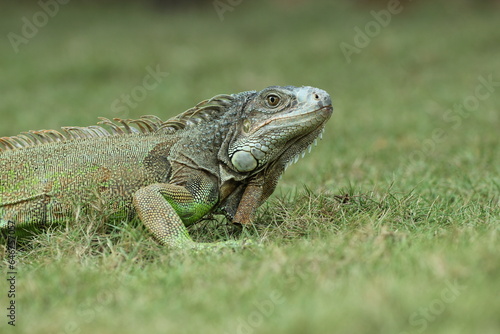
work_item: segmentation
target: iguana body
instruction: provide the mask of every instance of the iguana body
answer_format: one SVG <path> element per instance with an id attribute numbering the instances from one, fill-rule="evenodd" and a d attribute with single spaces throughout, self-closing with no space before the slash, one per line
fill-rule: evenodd
<path id="1" fill-rule="evenodd" d="M 65 134 L 51 130 L 32 131 L 13 137 L 0 138 L 0 227 L 5 229 L 10 221 L 18 228 L 58 223 L 72 218 L 81 206 L 97 206 L 104 205 L 113 211 L 134 210 L 160 243 L 178 247 L 199 247 L 189 237 L 186 227 L 210 213 L 223 213 L 235 223 L 250 224 L 254 212 L 274 191 L 278 179 L 287 165 L 312 144 L 321 133 L 332 112 L 331 101 L 327 93 L 316 87 L 268 87 L 260 92 L 251 91 L 230 95 L 220 95 L 208 100 L 165 122 L 154 116 L 147 116 L 137 120 L 116 120 L 119 126 L 104 118 L 101 124 L 107 125 L 109 129 L 100 126 L 63 128 Z"/>

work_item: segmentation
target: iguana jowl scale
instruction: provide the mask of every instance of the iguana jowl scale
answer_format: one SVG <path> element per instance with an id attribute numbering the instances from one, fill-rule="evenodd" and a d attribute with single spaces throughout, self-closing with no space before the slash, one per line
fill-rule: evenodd
<path id="1" fill-rule="evenodd" d="M 198 221 L 209 213 L 222 213 L 235 223 L 249 224 L 255 211 L 272 193 L 283 170 L 311 145 L 321 133 L 332 112 L 331 99 L 325 91 L 312 87 L 272 86 L 259 92 L 251 91 L 228 95 L 219 95 L 205 101 L 169 120 L 163 121 L 155 116 L 144 116 L 136 120 L 115 119 L 116 123 L 103 118 L 100 124 L 108 126 L 64 127 L 61 132 L 53 130 L 32 131 L 15 136 L 0 138 L 0 228 L 6 228 L 9 220 L 19 228 L 63 222 L 72 217 L 77 206 L 90 205 L 94 202 L 105 203 L 112 210 L 135 210 L 139 217 L 160 243 L 177 247 L 203 247 L 191 240 L 185 227 Z"/>

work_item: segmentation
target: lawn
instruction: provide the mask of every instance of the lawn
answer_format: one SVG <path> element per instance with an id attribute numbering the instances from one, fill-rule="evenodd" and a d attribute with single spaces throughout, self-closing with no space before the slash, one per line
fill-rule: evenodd
<path id="1" fill-rule="evenodd" d="M 235 249 L 201 252 L 177 251 L 160 247 L 138 221 L 104 221 L 100 215 L 85 216 L 78 224 L 52 229 L 29 240 L 20 240 L 15 255 L 15 297 L 9 297 L 9 261 L 5 239 L 0 247 L 3 279 L 0 285 L 1 333 L 376 333 L 500 333 L 500 146 L 500 31 L 498 27 L 498 4 L 486 2 L 450 1 L 352 2 L 278 0 L 270 2 L 252 1 L 220 1 L 232 8 L 219 13 L 209 1 L 206 7 L 163 9 L 129 3 L 85 4 L 76 1 L 58 5 L 51 16 L 36 2 L 4 5 L 0 14 L 1 47 L 0 52 L 0 136 L 11 136 L 23 131 L 95 124 L 98 116 L 136 118 L 147 113 L 169 118 L 216 94 L 261 89 L 270 85 L 312 85 L 330 92 L 336 109 L 317 148 L 286 171 L 274 195 L 260 210 L 253 227 L 240 231 L 221 220 L 203 222 L 189 230 L 198 242 L 248 238 L 258 244 Z M 15 327 L 8 324 L 8 306 L 15 301 Z M 152 85 L 143 85 L 147 76 L 155 77 Z"/>

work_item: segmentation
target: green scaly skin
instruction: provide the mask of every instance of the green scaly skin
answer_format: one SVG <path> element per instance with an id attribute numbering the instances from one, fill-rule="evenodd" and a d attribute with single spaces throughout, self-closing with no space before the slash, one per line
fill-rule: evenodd
<path id="1" fill-rule="evenodd" d="M 218 95 L 165 122 L 154 116 L 144 116 L 137 120 L 115 119 L 115 123 L 105 119 L 100 123 L 107 126 L 67 127 L 61 132 L 50 130 L 33 131 L 16 136 L 0 138 L 0 228 L 6 229 L 9 222 L 13 222 L 19 231 L 50 224 L 73 221 L 76 208 L 104 207 L 114 212 L 136 212 L 139 218 L 161 244 L 182 248 L 195 248 L 216 247 L 235 244 L 198 244 L 191 239 L 186 228 L 211 213 L 223 214 L 234 223 L 250 224 L 255 211 L 273 192 L 284 169 L 310 146 L 321 133 L 332 112 L 331 99 L 325 91 L 312 87 L 272 86 L 259 92 L 251 91 L 228 95 Z"/>

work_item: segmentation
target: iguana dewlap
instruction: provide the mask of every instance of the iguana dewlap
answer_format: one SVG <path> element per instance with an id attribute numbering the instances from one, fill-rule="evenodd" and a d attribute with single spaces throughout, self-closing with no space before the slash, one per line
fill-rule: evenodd
<path id="1" fill-rule="evenodd" d="M 256 210 L 273 192 L 280 176 L 288 165 L 296 160 L 321 134 L 332 113 L 331 98 L 325 91 L 312 87 L 272 86 L 259 92 L 251 91 L 228 95 L 219 95 L 205 101 L 169 120 L 163 121 L 155 116 L 144 116 L 136 120 L 115 119 L 115 123 L 103 118 L 100 126 L 78 127 L 64 127 L 61 132 L 53 130 L 29 131 L 13 137 L 0 137 L 0 228 L 6 228 L 10 221 L 19 229 L 68 221 L 75 217 L 76 208 L 104 205 L 111 211 L 135 212 L 161 244 L 179 247 L 201 247 L 189 237 L 186 227 L 211 213 L 223 213 L 234 223 L 249 224 Z"/>

